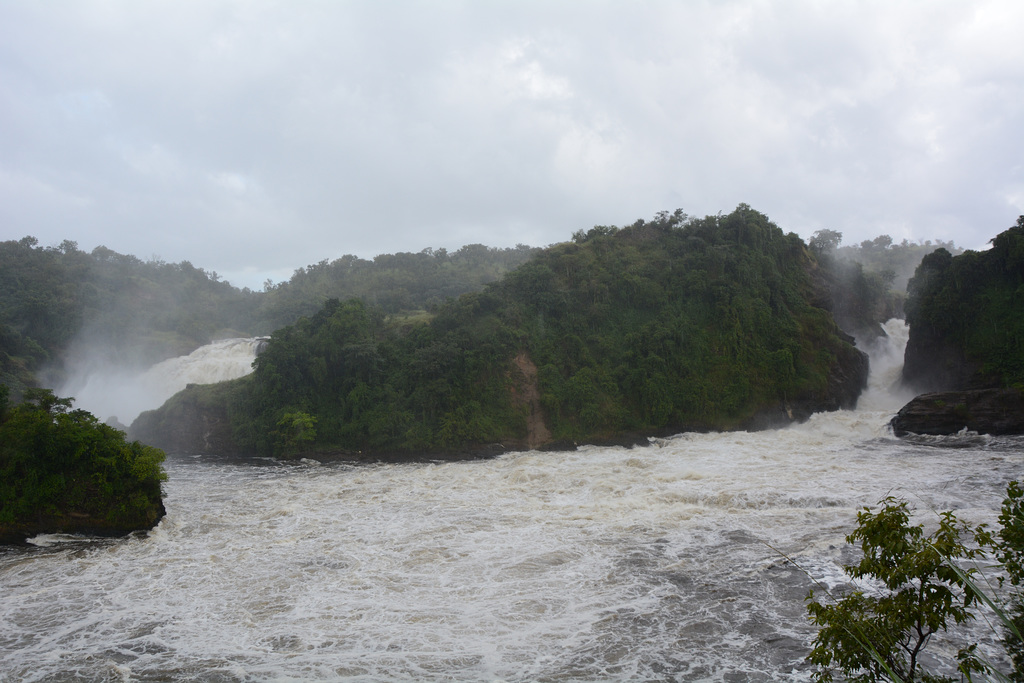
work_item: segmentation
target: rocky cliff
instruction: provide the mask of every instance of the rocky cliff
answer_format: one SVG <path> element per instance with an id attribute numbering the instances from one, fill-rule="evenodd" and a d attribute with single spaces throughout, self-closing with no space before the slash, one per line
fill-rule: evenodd
<path id="1" fill-rule="evenodd" d="M 1024 383 L 1024 215 L 1014 227 L 1001 233 L 991 241 L 992 248 L 984 252 L 967 251 L 955 257 L 942 248 L 924 258 L 909 284 L 906 311 L 910 331 L 903 377 L 904 385 L 918 391 L 952 390 L 990 388 Z"/>
<path id="2" fill-rule="evenodd" d="M 1024 215 L 1015 226 L 993 238 L 991 250 L 980 252 L 968 251 L 955 257 L 942 248 L 925 257 L 909 284 L 906 311 L 910 331 L 902 380 L 905 387 L 924 393 L 902 409 L 892 423 L 895 433 L 953 434 L 964 428 L 994 434 L 1023 433 L 1024 413 L 1019 390 L 1024 384 Z"/>

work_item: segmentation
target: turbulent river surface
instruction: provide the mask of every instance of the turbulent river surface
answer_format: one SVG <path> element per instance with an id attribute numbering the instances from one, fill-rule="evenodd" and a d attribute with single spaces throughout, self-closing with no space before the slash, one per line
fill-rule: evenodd
<path id="1" fill-rule="evenodd" d="M 401 680 L 453 681 L 806 681 L 811 673 L 803 661 L 814 632 L 805 615 L 805 599 L 814 579 L 831 587 L 843 582 L 841 565 L 855 557 L 843 542 L 859 510 L 891 494 L 910 500 L 927 526 L 937 510 L 951 510 L 973 522 L 994 522 L 1008 481 L 1021 476 L 1024 440 L 967 435 L 918 441 L 895 440 L 885 426 L 898 403 L 877 389 L 893 378 L 879 348 L 873 389 L 857 411 L 817 415 L 805 424 L 771 432 L 679 435 L 635 449 L 586 447 L 574 452 L 523 452 L 483 461 L 362 466 L 229 461 L 213 456 L 169 456 L 165 518 L 154 532 L 125 539 L 37 537 L 35 547 L 0 550 L 0 680 L 21 681 L 374 681 Z M 891 323 L 896 347 L 906 331 Z"/>

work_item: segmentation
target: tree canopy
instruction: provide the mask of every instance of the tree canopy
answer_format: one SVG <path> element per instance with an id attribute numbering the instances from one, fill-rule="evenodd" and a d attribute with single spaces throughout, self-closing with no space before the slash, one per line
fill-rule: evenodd
<path id="1" fill-rule="evenodd" d="M 623 228 L 600 226 L 542 251 L 497 282 L 437 307 L 431 319 L 414 323 L 388 315 L 379 307 L 359 300 L 330 300 L 316 313 L 276 332 L 255 364 L 255 372 L 225 394 L 237 442 L 245 449 L 279 456 L 296 450 L 423 451 L 451 450 L 483 444 L 524 444 L 532 420 L 542 420 L 551 440 L 569 442 L 669 430 L 738 428 L 770 412 L 780 418 L 853 404 L 867 364 L 834 323 L 815 276 L 815 259 L 796 234 L 785 234 L 765 216 L 743 204 L 730 214 L 696 219 L 676 210 Z M 295 415 L 315 418 L 315 436 L 296 441 Z M 853 386 L 840 387 L 836 378 L 846 373 Z"/>
<path id="2" fill-rule="evenodd" d="M 428 309 L 448 299 L 480 288 L 530 257 L 534 249 L 521 245 L 506 250 L 475 244 L 453 251 L 427 249 L 417 253 L 383 254 L 369 261 L 351 255 L 297 269 L 288 282 L 266 284 L 262 293 L 233 287 L 214 272 L 207 272 L 186 261 L 172 265 L 155 258 L 148 262 L 101 246 L 86 254 L 68 239 L 55 247 L 41 247 L 34 237 L 0 243 L 0 379 L 18 394 L 25 388 L 40 384 L 58 386 L 67 365 L 82 359 L 114 361 L 119 367 L 135 365 L 146 367 L 165 358 L 186 354 L 217 337 L 263 335 L 315 312 L 329 299 L 357 297 L 391 314 Z"/>
<path id="3" fill-rule="evenodd" d="M 908 350 L 923 344 L 940 344 L 951 349 L 976 369 L 970 383 L 1024 388 L 1024 216 L 1020 216 L 1015 226 L 993 237 L 991 249 L 982 252 L 968 251 L 956 256 L 945 249 L 939 249 L 923 259 L 910 283 L 906 311 L 911 333 Z M 921 362 L 934 364 L 946 360 L 924 358 Z"/>
<path id="4" fill-rule="evenodd" d="M 163 451 L 137 442 L 128 442 L 123 432 L 101 423 L 90 413 L 72 408 L 72 399 L 56 397 L 49 389 L 28 389 L 22 404 L 9 405 L 7 387 L 0 384 L 0 542 L 18 541 L 37 533 L 63 531 L 87 531 L 95 533 L 119 533 L 152 527 L 163 514 L 161 483 L 166 477 L 162 469 Z"/>

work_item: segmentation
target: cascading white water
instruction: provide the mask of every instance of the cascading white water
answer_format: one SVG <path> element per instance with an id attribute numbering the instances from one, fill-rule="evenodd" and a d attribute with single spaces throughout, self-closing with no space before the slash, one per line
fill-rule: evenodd
<path id="1" fill-rule="evenodd" d="M 215 341 L 199 348 L 187 355 L 165 360 L 142 372 L 126 372 L 110 367 L 95 368 L 89 367 L 75 374 L 58 390 L 58 395 L 75 397 L 75 407 L 87 410 L 103 420 L 113 417 L 128 425 L 143 411 L 157 408 L 189 383 L 206 384 L 238 378 L 252 372 L 252 363 L 266 338 L 234 338 Z"/>
<path id="2" fill-rule="evenodd" d="M 862 411 L 877 411 L 896 410 L 911 398 L 912 394 L 897 389 L 902 371 L 905 347 L 909 338 L 909 327 L 902 319 L 892 319 L 881 325 L 884 335 L 872 341 L 868 348 L 870 359 L 870 375 L 867 389 L 858 401 L 858 409 Z"/>
<path id="3" fill-rule="evenodd" d="M 170 457 L 166 518 L 153 533 L 124 540 L 38 538 L 39 548 L 0 550 L 0 680 L 272 681 L 489 681 L 810 680 L 803 659 L 814 631 L 805 616 L 804 599 L 812 582 L 786 556 L 827 586 L 843 582 L 840 564 L 852 557 L 843 544 L 859 510 L 891 493 L 909 499 L 927 523 L 935 510 L 951 509 L 973 523 L 994 521 L 1007 480 L 1018 477 L 1024 460 L 1024 440 L 958 436 L 955 449 L 943 448 L 944 440 L 897 441 L 885 427 L 892 410 L 871 404 L 856 411 L 822 414 L 792 428 L 760 433 L 684 434 L 635 449 L 589 447 L 562 453 L 525 452 L 477 462 L 364 466 L 230 462 L 214 457 Z"/>

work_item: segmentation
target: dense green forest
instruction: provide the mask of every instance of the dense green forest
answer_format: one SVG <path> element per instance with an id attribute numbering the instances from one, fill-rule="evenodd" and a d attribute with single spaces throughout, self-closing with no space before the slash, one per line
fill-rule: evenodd
<path id="1" fill-rule="evenodd" d="M 161 450 L 135 442 L 126 442 L 124 433 L 100 423 L 86 411 L 72 409 L 72 399 L 58 398 L 45 389 L 29 389 L 21 405 L 9 405 L 7 386 L 0 385 L 0 543 L 18 542 L 42 532 L 77 532 L 119 534 L 153 527 L 163 514 L 161 483 L 166 477 L 160 464 L 165 456 Z"/>
<path id="2" fill-rule="evenodd" d="M 622 228 L 599 226 L 545 250 L 497 282 L 438 307 L 429 320 L 401 325 L 376 306 L 355 300 L 331 300 L 314 315 L 275 332 L 251 376 L 215 390 L 195 389 L 212 410 L 215 403 L 229 415 L 239 449 L 278 456 L 318 450 L 377 451 L 443 451 L 490 443 L 519 444 L 603 439 L 621 434 L 688 429 L 723 429 L 755 424 L 760 415 L 783 419 L 853 404 L 866 376 L 866 360 L 835 324 L 828 309 L 827 277 L 797 234 L 786 234 L 758 212 L 743 204 L 729 215 L 692 218 L 677 210 Z M 140 416 L 140 433 L 165 431 L 176 410 L 172 400 L 165 410 Z"/>
<path id="3" fill-rule="evenodd" d="M 74 242 L 66 241 L 57 247 L 39 247 L 35 238 L 27 237 L 19 241 L 0 242 L 0 379 L 17 393 L 40 382 L 36 375 L 45 367 L 53 371 L 49 384 L 59 383 L 64 357 L 75 352 L 74 344 L 99 348 L 123 364 L 145 364 L 190 351 L 209 340 L 218 330 L 246 325 L 252 316 L 256 301 L 251 292 L 239 290 L 186 262 L 175 264 L 146 262 L 99 247 L 89 254 L 79 250 Z"/>
<path id="4" fill-rule="evenodd" d="M 501 249 L 471 243 L 451 253 L 444 249 L 427 249 L 417 253 L 382 254 L 369 261 L 348 255 L 330 262 L 324 261 L 296 270 L 290 280 L 276 285 L 266 284 L 258 305 L 255 325 L 257 334 L 266 334 L 296 321 L 299 317 L 312 315 L 329 299 L 357 298 L 375 306 L 388 315 L 433 309 L 448 299 L 479 289 L 530 259 L 537 249 L 520 244 L 513 248 Z"/>
<path id="5" fill-rule="evenodd" d="M 904 376 L 913 385 L 954 389 L 982 386 L 1013 387 L 1024 390 L 1024 215 L 1014 225 L 991 240 L 992 247 L 986 251 L 967 251 L 957 256 L 944 249 L 939 249 L 924 258 L 910 283 L 906 311 L 911 333 Z"/>
<path id="6" fill-rule="evenodd" d="M 450 253 L 443 249 L 381 255 L 370 261 L 350 255 L 298 269 L 289 281 L 275 285 L 268 282 L 263 292 L 239 289 L 188 262 L 171 264 L 158 260 L 146 261 L 99 246 L 88 254 L 70 240 L 54 247 L 40 247 L 34 237 L 0 243 L 0 380 L 18 393 L 29 386 L 59 384 L 66 366 L 86 354 L 101 354 L 104 360 L 143 367 L 171 356 L 182 355 L 218 337 L 265 335 L 319 309 L 328 298 L 362 298 L 389 314 L 425 309 L 494 280 L 530 257 L 534 250 L 524 246 L 503 250 L 472 244 Z"/>

